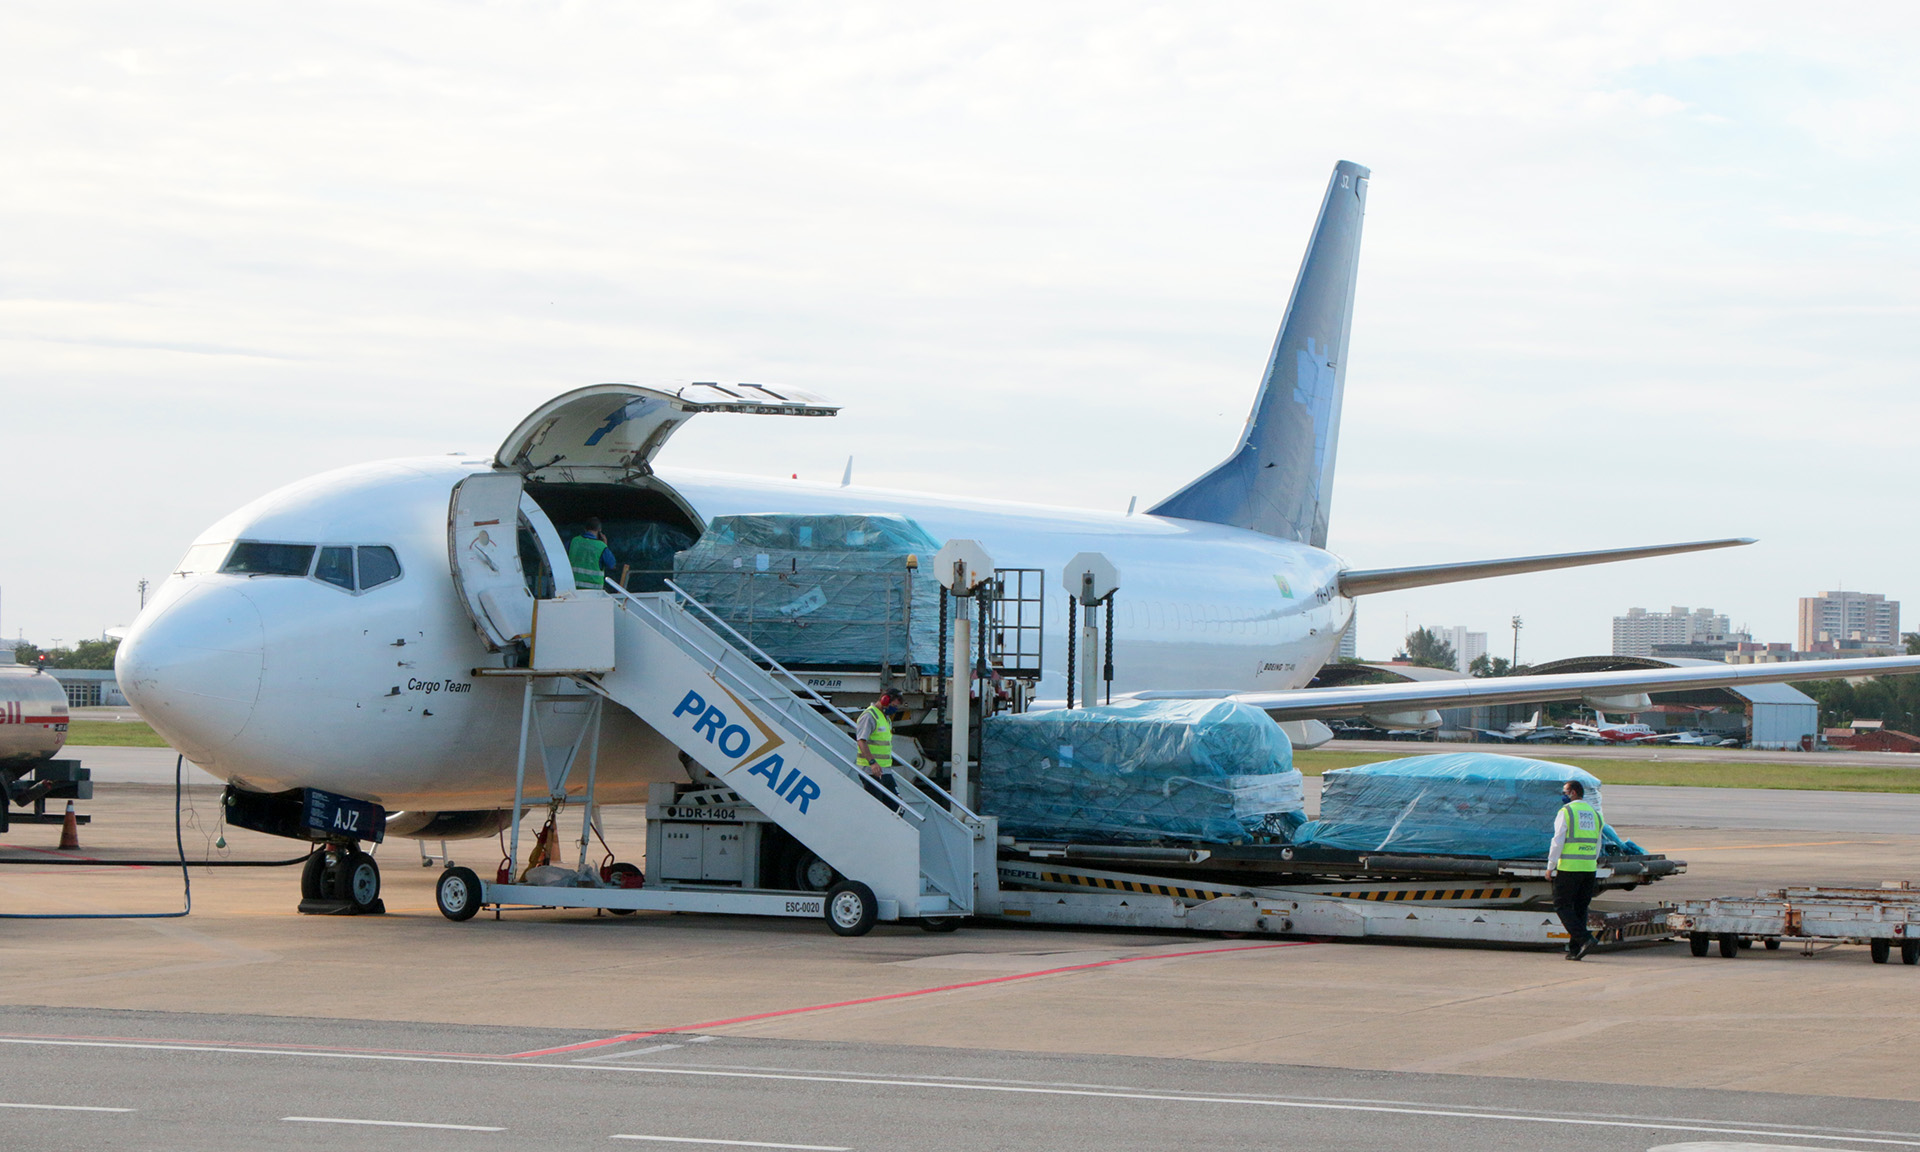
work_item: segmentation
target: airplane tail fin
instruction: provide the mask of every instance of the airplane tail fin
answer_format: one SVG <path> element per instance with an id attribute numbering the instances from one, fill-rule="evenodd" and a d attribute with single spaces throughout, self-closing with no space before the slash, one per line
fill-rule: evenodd
<path id="1" fill-rule="evenodd" d="M 1336 164 L 1270 359 L 1239 445 L 1227 459 L 1150 510 L 1150 514 L 1226 524 L 1324 548 L 1327 540 L 1332 484 L 1360 242 L 1369 169 L 1344 161 Z"/>

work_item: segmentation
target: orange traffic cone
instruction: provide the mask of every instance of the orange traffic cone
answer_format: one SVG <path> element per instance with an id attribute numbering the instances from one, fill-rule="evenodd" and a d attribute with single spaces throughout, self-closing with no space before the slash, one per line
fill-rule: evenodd
<path id="1" fill-rule="evenodd" d="M 78 850 L 80 846 L 77 831 L 77 824 L 73 800 L 68 800 L 66 807 L 59 849 L 64 850 Z"/>

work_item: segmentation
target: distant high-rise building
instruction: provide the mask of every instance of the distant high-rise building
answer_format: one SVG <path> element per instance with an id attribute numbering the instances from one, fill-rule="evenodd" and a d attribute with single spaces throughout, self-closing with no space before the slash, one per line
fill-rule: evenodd
<path id="1" fill-rule="evenodd" d="M 1840 591 L 1824 591 L 1817 596 L 1799 599 L 1798 648 L 1802 651 L 1814 651 L 1817 644 L 1858 640 L 1866 643 L 1896 647 L 1900 644 L 1899 602 L 1886 599 L 1883 594 Z"/>
<path id="2" fill-rule="evenodd" d="M 1336 659 L 1341 660 L 1357 659 L 1357 609 L 1344 630 L 1338 649 Z"/>
<path id="3" fill-rule="evenodd" d="M 1470 632 L 1463 626 L 1433 628 L 1437 636 L 1451 645 L 1456 656 L 1456 671 L 1467 672 L 1472 661 L 1488 652 L 1488 634 L 1484 632 Z"/>
<path id="4" fill-rule="evenodd" d="M 1728 642 L 1731 632 L 1729 618 L 1708 608 L 1692 609 L 1675 605 L 1668 613 L 1654 613 L 1638 607 L 1630 608 L 1626 615 L 1613 618 L 1612 654 L 1626 656 L 1652 656 L 1654 645 L 1718 644 Z"/>

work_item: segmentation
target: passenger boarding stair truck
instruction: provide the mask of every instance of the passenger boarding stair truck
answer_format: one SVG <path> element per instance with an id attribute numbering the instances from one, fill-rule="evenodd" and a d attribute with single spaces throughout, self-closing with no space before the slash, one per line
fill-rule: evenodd
<path id="1" fill-rule="evenodd" d="M 894 766 L 897 794 L 889 794 L 855 765 L 856 744 L 845 716 L 721 620 L 678 590 L 633 595 L 614 587 L 612 594 L 539 601 L 529 668 L 483 670 L 528 679 L 514 829 L 526 806 L 526 747 L 532 738 L 544 761 L 564 760 L 549 786 L 558 796 L 589 733 L 583 732 L 554 758 L 534 732 L 535 681 L 564 677 L 641 718 L 719 782 L 742 805 L 778 826 L 842 878 L 827 894 L 753 888 L 753 875 L 734 886 L 665 881 L 656 874 L 640 888 L 614 887 L 582 866 L 545 884 L 481 882 L 467 869 L 451 869 L 441 878 L 441 911 L 462 920 L 486 904 L 721 912 L 824 917 L 843 936 L 864 933 L 878 920 L 918 920 L 932 929 L 950 926 L 979 909 L 975 892 L 996 889 L 995 829 L 906 763 Z M 594 804 L 590 753 L 586 821 Z M 722 822 L 718 810 L 702 827 Z"/>

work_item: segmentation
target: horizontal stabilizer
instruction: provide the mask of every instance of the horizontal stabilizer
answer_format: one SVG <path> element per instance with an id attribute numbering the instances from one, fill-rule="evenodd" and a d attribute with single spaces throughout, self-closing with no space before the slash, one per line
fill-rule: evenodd
<path id="1" fill-rule="evenodd" d="M 1226 693 L 1220 695 L 1267 710 L 1277 720 L 1353 718 L 1368 714 L 1579 699 L 1590 696 L 1612 696 L 1758 684 L 1920 673 L 1920 656 L 1719 666 L 1710 665 L 1589 673 L 1456 679 L 1332 688 Z M 1182 698 L 1190 694 L 1174 691 L 1147 691 L 1131 694 L 1135 698 Z"/>
<path id="2" fill-rule="evenodd" d="M 1340 593 L 1350 597 L 1463 581 L 1746 545 L 1754 543 L 1754 538 L 1729 538 L 1653 546 L 1558 554 L 1429 566 L 1343 571 L 1339 577 Z"/>

